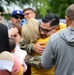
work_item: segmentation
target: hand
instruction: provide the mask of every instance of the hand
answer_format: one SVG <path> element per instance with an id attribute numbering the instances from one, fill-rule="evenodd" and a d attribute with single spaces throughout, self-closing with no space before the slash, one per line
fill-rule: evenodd
<path id="1" fill-rule="evenodd" d="M 42 46 L 46 43 L 40 42 L 42 43 L 34 44 L 33 49 L 34 52 L 40 55 L 41 55 L 45 47 L 46 46 Z"/>

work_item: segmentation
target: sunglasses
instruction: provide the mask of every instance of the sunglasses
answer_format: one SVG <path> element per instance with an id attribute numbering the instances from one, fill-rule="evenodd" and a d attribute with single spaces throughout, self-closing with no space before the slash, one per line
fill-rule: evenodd
<path id="1" fill-rule="evenodd" d="M 55 28 L 56 26 L 50 29 L 46 29 L 42 28 L 39 24 L 39 31 L 42 31 L 46 34 Z"/>
<path id="2" fill-rule="evenodd" d="M 18 18 L 23 19 L 23 17 L 21 16 L 14 16 L 15 19 L 20 19 Z"/>

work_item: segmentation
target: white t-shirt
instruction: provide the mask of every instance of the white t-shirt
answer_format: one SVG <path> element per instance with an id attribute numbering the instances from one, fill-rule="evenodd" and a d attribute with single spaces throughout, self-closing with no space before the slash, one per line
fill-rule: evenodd
<path id="1" fill-rule="evenodd" d="M 14 53 L 17 55 L 18 55 L 19 58 L 23 61 L 24 60 L 27 53 L 27 52 L 21 49 L 20 49 L 19 45 L 17 45 Z"/>

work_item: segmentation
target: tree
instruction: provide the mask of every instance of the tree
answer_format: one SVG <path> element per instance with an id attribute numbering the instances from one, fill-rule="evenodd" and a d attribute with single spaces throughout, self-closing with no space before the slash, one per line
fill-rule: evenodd
<path id="1" fill-rule="evenodd" d="M 48 0 L 48 2 L 49 2 L 52 9 L 50 9 L 50 11 L 56 14 L 61 18 L 65 18 L 65 14 L 66 8 L 70 5 L 74 3 L 74 0 L 54 0 L 56 1 L 52 0 Z"/>
<path id="2" fill-rule="evenodd" d="M 12 1 L 13 2 L 16 4 L 21 5 L 19 6 L 24 7 L 22 6 L 28 4 L 28 5 L 33 7 L 36 11 L 39 16 L 40 13 L 41 16 L 45 16 L 46 14 L 50 12 L 56 14 L 61 18 L 65 18 L 65 11 L 68 6 L 74 2 L 74 0 L 4 0 L 7 1 L 7 4 L 10 5 Z M 1 3 L 1 2 L 0 1 L 0 3 Z"/>
<path id="3" fill-rule="evenodd" d="M 48 3 L 46 0 L 4 0 L 8 3 L 6 4 L 9 5 L 13 2 L 18 5 L 20 5 L 21 9 L 23 6 L 23 5 L 27 5 L 28 3 L 28 5 L 33 7 L 36 11 L 38 13 L 42 16 L 45 16 L 43 15 L 47 14 L 47 9 L 49 8 Z M 0 3 L 2 3 L 1 1 Z"/>

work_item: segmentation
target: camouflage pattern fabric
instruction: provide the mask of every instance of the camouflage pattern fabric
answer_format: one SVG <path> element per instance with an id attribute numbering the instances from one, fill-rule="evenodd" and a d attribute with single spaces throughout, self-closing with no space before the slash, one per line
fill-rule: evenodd
<path id="1" fill-rule="evenodd" d="M 41 67 L 42 69 L 42 65 L 40 61 L 40 56 L 33 56 L 35 57 L 30 56 L 26 62 L 29 66 L 33 66 L 40 69 Z"/>
<path id="2" fill-rule="evenodd" d="M 22 39 L 21 39 L 19 43 L 21 49 L 26 50 L 24 51 L 28 51 L 26 52 L 30 54 L 34 51 L 32 51 L 32 48 L 34 44 L 33 42 L 32 44 L 32 42 L 28 44 Z"/>
<path id="3" fill-rule="evenodd" d="M 42 68 L 42 66 L 40 60 L 40 56 L 30 56 L 26 62 L 29 66 L 33 66 L 37 68 Z M 20 48 L 26 51 L 27 51 L 28 54 L 30 54 L 34 51 L 32 51 L 32 46 L 33 48 L 34 43 L 30 43 L 30 44 L 25 43 L 25 42 L 22 38 L 19 43 L 20 44 Z"/>

